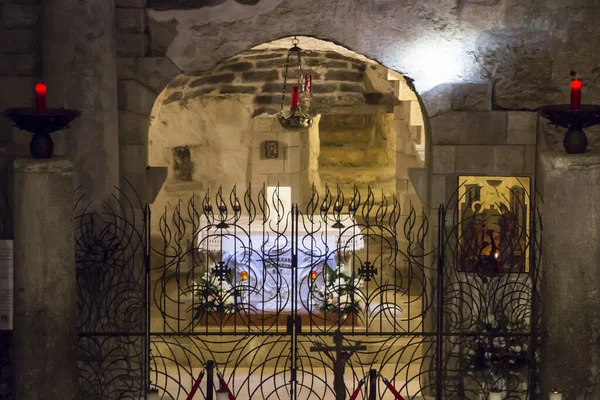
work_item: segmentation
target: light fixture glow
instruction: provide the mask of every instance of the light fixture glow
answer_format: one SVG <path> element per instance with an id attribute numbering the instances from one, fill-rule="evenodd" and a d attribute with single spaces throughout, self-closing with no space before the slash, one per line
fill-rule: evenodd
<path id="1" fill-rule="evenodd" d="M 463 46 L 460 42 L 450 42 L 437 39 L 433 40 L 420 41 L 412 45 L 405 54 L 401 55 L 405 64 L 407 65 L 407 74 L 415 79 L 415 84 L 419 92 L 423 93 L 443 83 L 462 81 L 467 73 L 467 66 L 466 57 Z"/>

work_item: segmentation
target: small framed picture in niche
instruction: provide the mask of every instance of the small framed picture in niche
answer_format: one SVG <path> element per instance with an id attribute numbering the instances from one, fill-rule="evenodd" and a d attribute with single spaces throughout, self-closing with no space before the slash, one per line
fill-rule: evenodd
<path id="1" fill-rule="evenodd" d="M 270 159 L 274 159 L 278 158 L 279 154 L 279 150 L 278 141 L 265 141 L 264 144 L 264 152 L 265 158 Z"/>

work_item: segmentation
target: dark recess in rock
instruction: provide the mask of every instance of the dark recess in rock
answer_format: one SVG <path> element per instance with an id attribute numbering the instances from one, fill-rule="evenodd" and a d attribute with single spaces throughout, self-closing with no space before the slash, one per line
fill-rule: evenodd
<path id="1" fill-rule="evenodd" d="M 203 96 L 214 91 L 214 87 L 206 87 L 190 92 L 186 93 L 185 98 L 185 100 L 191 99 Z"/>
<path id="2" fill-rule="evenodd" d="M 255 105 L 256 104 L 266 105 L 273 104 L 280 104 L 281 100 L 281 96 L 267 95 L 258 95 L 254 100 Z"/>
<path id="3" fill-rule="evenodd" d="M 279 79 L 279 71 L 275 70 L 271 70 L 267 71 L 252 71 L 246 72 L 242 74 L 242 81 L 252 82 L 265 81 L 263 82 L 275 81 Z"/>
<path id="4" fill-rule="evenodd" d="M 241 62 L 237 63 L 230 63 L 222 65 L 217 69 L 222 70 L 227 70 L 237 72 L 248 71 L 252 69 L 253 68 L 253 64 L 249 62 Z"/>
<path id="5" fill-rule="evenodd" d="M 185 181 L 191 181 L 192 179 L 194 169 L 194 165 L 191 159 L 190 151 L 189 147 L 184 146 L 173 148 L 173 168 L 175 176 L 177 179 Z"/>
<path id="6" fill-rule="evenodd" d="M 241 86 L 229 85 L 225 85 L 221 88 L 220 93 L 223 94 L 251 94 L 256 92 L 257 88 L 253 86 Z"/>
<path id="7" fill-rule="evenodd" d="M 164 101 L 163 104 L 166 105 L 183 99 L 183 92 L 179 91 L 171 93 Z"/>
<path id="8" fill-rule="evenodd" d="M 381 100 L 385 97 L 382 93 L 365 93 L 364 96 L 367 104 L 373 105 L 380 104 Z"/>
<path id="9" fill-rule="evenodd" d="M 188 86 L 192 88 L 205 84 L 226 83 L 231 83 L 235 78 L 234 74 L 230 73 L 225 73 L 227 74 L 210 75 L 198 78 L 193 81 Z"/>

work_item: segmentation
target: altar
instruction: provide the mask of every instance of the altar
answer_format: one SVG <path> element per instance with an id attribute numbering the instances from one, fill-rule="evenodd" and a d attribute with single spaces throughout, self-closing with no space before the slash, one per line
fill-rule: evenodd
<path id="1" fill-rule="evenodd" d="M 325 284 L 327 268 L 339 268 L 343 253 L 358 251 L 364 247 L 364 240 L 359 228 L 350 215 L 327 216 L 311 222 L 301 220 L 296 233 L 292 231 L 291 211 L 291 201 L 282 201 L 285 212 L 279 219 L 273 217 L 266 219 L 259 215 L 252 220 L 247 216 L 241 216 L 233 223 L 205 224 L 201 226 L 197 238 L 197 248 L 200 253 L 209 254 L 214 266 L 209 266 L 209 273 L 227 273 L 230 279 L 225 282 L 227 287 L 236 288 L 242 304 L 252 312 L 279 312 L 292 310 L 292 288 L 297 292 L 296 302 L 298 311 L 313 311 L 314 306 L 311 293 L 315 286 Z M 297 251 L 298 260 L 296 269 L 292 268 L 292 250 Z M 346 269 L 352 273 L 350 266 Z"/>

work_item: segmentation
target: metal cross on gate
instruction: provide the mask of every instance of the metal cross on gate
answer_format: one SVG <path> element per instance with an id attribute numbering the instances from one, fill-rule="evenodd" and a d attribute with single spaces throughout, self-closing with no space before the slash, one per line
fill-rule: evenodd
<path id="1" fill-rule="evenodd" d="M 223 261 L 219 261 L 212 270 L 212 273 L 218 278 L 220 282 L 222 282 L 226 279 L 228 274 L 231 272 L 231 268 L 228 267 Z"/>
<path id="2" fill-rule="evenodd" d="M 363 265 L 359 268 L 358 272 L 361 277 L 366 281 L 369 281 L 377 275 L 377 269 L 371 262 L 367 261 L 365 261 Z"/>
<path id="3" fill-rule="evenodd" d="M 326 346 L 322 343 L 318 343 L 314 346 L 310 348 L 310 352 L 324 352 L 332 361 L 334 365 L 334 388 L 336 395 L 336 400 L 346 400 L 346 386 L 344 380 L 345 365 L 352 355 L 359 350 L 365 350 L 368 348 L 364 345 L 346 346 L 343 345 L 343 336 L 338 328 L 334 337 L 334 346 Z"/>

